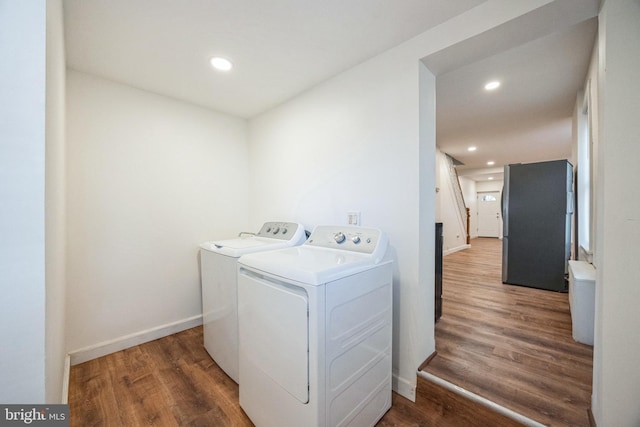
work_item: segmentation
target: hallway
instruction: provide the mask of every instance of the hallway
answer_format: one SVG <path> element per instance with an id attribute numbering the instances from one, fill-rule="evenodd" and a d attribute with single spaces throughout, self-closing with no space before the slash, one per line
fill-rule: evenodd
<path id="1" fill-rule="evenodd" d="M 501 280 L 501 240 L 488 238 L 479 238 L 471 241 L 471 248 L 443 257 L 443 316 L 436 326 L 436 355 L 423 370 L 544 424 L 555 426 L 589 426 L 588 410 L 591 398 L 593 347 L 574 342 L 571 333 L 571 321 L 568 302 L 568 294 L 503 284 Z"/>

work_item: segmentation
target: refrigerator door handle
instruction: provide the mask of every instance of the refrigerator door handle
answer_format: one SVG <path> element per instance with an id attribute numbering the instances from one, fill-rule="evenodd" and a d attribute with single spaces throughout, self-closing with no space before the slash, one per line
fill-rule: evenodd
<path id="1" fill-rule="evenodd" d="M 510 178 L 510 165 L 504 165 L 504 181 L 501 197 L 501 210 L 503 222 L 502 257 L 502 282 L 505 284 L 508 278 L 509 260 L 509 255 L 508 257 L 509 249 L 509 200 Z"/>
<path id="2" fill-rule="evenodd" d="M 509 236 L 509 191 L 510 169 L 509 165 L 504 165 L 504 182 L 502 191 L 501 196 L 501 210 L 503 222 L 503 237 Z"/>

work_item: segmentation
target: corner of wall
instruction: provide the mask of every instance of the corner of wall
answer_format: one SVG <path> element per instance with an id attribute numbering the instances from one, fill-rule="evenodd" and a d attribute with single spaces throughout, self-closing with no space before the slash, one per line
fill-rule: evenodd
<path id="1" fill-rule="evenodd" d="M 417 401 L 416 400 L 417 376 L 413 379 L 413 382 L 407 379 L 400 377 L 398 373 L 394 371 L 392 378 L 392 389 L 397 393 L 413 402 Z"/>

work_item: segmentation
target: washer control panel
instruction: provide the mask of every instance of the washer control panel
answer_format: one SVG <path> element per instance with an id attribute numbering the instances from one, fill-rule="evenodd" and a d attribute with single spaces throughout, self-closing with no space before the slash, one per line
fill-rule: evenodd
<path id="1" fill-rule="evenodd" d="M 373 256 L 386 252 L 387 242 L 386 236 L 380 229 L 354 226 L 317 226 L 304 245 L 344 250 L 369 254 Z"/>
<path id="2" fill-rule="evenodd" d="M 289 240 L 295 236 L 298 229 L 300 225 L 296 223 L 286 222 L 265 222 L 259 232 L 255 236 L 270 238 L 274 238 L 284 240 Z"/>

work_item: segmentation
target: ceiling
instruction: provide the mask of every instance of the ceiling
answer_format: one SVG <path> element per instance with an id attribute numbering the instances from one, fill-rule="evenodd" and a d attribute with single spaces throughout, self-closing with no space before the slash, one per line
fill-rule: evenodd
<path id="1" fill-rule="evenodd" d="M 307 89 L 482 3 L 487 0 L 268 0 L 64 0 L 64 13 L 67 65 L 71 68 L 245 118 L 250 118 L 289 99 Z M 213 55 L 225 56 L 233 62 L 235 68 L 229 73 L 215 72 L 208 63 Z"/>
<path id="2" fill-rule="evenodd" d="M 73 69 L 240 117 L 251 118 L 360 63 L 486 1 L 482 0 L 273 0 L 269 1 L 241 0 L 64 0 L 65 35 L 67 66 Z M 437 146 L 463 163 L 458 172 L 477 180 L 488 179 L 486 161 L 495 160 L 496 179 L 500 179 L 501 166 L 510 163 L 566 158 L 570 155 L 571 117 L 577 93 L 584 81 L 597 25 L 593 19 L 568 29 L 521 44 L 516 48 L 502 48 L 497 38 L 490 49 L 475 49 L 473 60 L 452 48 L 448 53 L 427 58 L 424 63 L 437 75 Z M 234 63 L 234 69 L 226 74 L 210 68 L 209 59 L 216 55 L 227 57 Z M 491 94 L 481 89 L 488 78 L 499 78 L 503 85 Z M 584 7 L 585 0 L 577 0 L 573 7 Z M 473 154 L 465 150 L 471 145 L 479 147 Z"/>
<path id="3" fill-rule="evenodd" d="M 437 119 L 437 144 L 438 148 L 464 164 L 457 167 L 459 174 L 477 180 L 502 179 L 502 166 L 511 163 L 521 163 L 569 158 L 571 154 L 572 128 L 572 117 L 577 95 L 584 85 L 597 29 L 597 20 L 593 18 L 558 33 L 554 33 L 439 75 L 436 81 Z M 493 91 L 485 91 L 484 84 L 492 80 L 500 80 L 501 86 Z M 476 151 L 468 152 L 470 146 L 478 147 Z M 488 167 L 487 161 L 495 162 L 494 167 Z"/>

